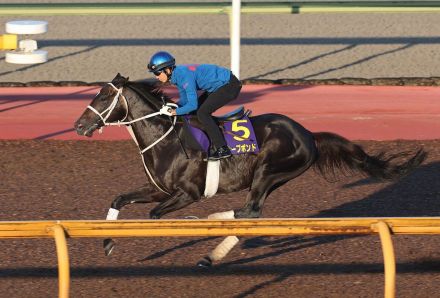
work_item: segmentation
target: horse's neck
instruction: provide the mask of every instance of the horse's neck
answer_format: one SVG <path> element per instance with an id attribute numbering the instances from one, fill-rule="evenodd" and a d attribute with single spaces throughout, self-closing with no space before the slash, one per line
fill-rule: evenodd
<path id="1" fill-rule="evenodd" d="M 171 126 L 171 122 L 164 118 L 163 116 L 158 115 L 150 118 L 135 122 L 131 126 L 137 142 L 141 150 L 142 150 L 153 143 L 158 139 L 164 135 Z M 131 121 L 156 112 L 149 107 L 146 103 L 133 92 L 128 104 L 129 106 L 129 112 L 127 117 L 129 121 Z M 165 143 L 169 142 L 168 138 L 166 138 L 159 143 Z"/>

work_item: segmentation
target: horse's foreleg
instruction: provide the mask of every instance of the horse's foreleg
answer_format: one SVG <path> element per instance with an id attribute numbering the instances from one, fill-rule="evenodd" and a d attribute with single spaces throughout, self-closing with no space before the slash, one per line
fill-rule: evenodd
<path id="1" fill-rule="evenodd" d="M 202 267 L 210 267 L 214 261 L 218 261 L 224 258 L 232 249 L 239 241 L 238 237 L 234 236 L 228 236 L 209 254 L 200 260 L 197 264 L 197 266 Z M 208 216 L 208 219 L 234 219 L 234 211 L 230 209 L 230 211 L 215 213 Z"/>
<path id="2" fill-rule="evenodd" d="M 128 193 L 118 195 L 113 201 L 107 215 L 106 220 L 117 220 L 120 210 L 126 205 L 134 203 L 149 203 L 162 200 L 168 196 L 166 193 L 160 192 L 153 186 L 148 184 L 140 188 Z M 114 248 L 115 243 L 112 239 L 108 238 L 104 240 L 103 246 L 105 251 L 106 256 L 110 255 Z"/>

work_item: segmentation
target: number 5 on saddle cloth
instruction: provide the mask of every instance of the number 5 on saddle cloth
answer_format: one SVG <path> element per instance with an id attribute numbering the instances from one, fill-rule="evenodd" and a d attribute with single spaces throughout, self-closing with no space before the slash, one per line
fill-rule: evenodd
<path id="1" fill-rule="evenodd" d="M 251 153 L 255 154 L 259 152 L 259 149 L 252 124 L 249 118 L 251 111 L 249 110 L 245 111 L 243 105 L 235 110 L 227 114 L 220 116 L 214 116 L 214 118 L 217 122 L 233 155 Z M 190 115 L 185 115 L 184 117 L 187 131 L 189 136 L 196 142 L 200 150 L 208 153 L 210 146 L 210 141 L 206 133 L 200 128 L 200 124 L 198 122 L 192 121 L 198 119 L 194 116 Z"/>

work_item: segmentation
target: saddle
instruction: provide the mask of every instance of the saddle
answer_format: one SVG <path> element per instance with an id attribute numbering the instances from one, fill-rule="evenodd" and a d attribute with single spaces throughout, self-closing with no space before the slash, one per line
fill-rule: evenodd
<path id="1" fill-rule="evenodd" d="M 258 153 L 259 149 L 251 121 L 250 122 L 249 115 L 253 112 L 250 110 L 246 110 L 242 105 L 240 107 L 230 112 L 220 116 L 214 116 L 214 119 L 218 124 L 223 133 L 225 140 L 233 155 L 249 153 Z M 185 143 L 190 145 L 194 149 L 203 151 L 207 153 L 210 147 L 210 141 L 206 133 L 195 115 L 190 115 L 183 116 L 184 121 Z"/>

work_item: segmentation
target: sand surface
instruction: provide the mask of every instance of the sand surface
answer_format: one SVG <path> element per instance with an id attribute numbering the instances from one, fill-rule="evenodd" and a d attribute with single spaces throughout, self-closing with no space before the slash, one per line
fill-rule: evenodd
<path id="1" fill-rule="evenodd" d="M 318 79 L 351 77 L 360 78 L 399 77 L 440 77 L 440 13 L 412 13 L 334 14 L 242 15 L 241 79 L 251 78 L 262 79 Z M 49 52 L 49 62 L 39 65 L 17 65 L 5 63 L 4 59 L 5 51 L 0 52 L 0 82 L 61 81 L 83 81 L 87 82 L 108 81 L 118 72 L 133 79 L 150 77 L 146 70 L 146 65 L 150 56 L 160 50 L 167 50 L 174 54 L 178 63 L 211 63 L 230 67 L 229 20 L 227 15 L 165 15 L 161 16 L 42 16 L 32 18 L 49 22 L 48 33 L 34 36 L 40 47 Z M 17 16 L 11 17 L 0 16 L 0 24 L 17 19 L 30 18 Z"/>

